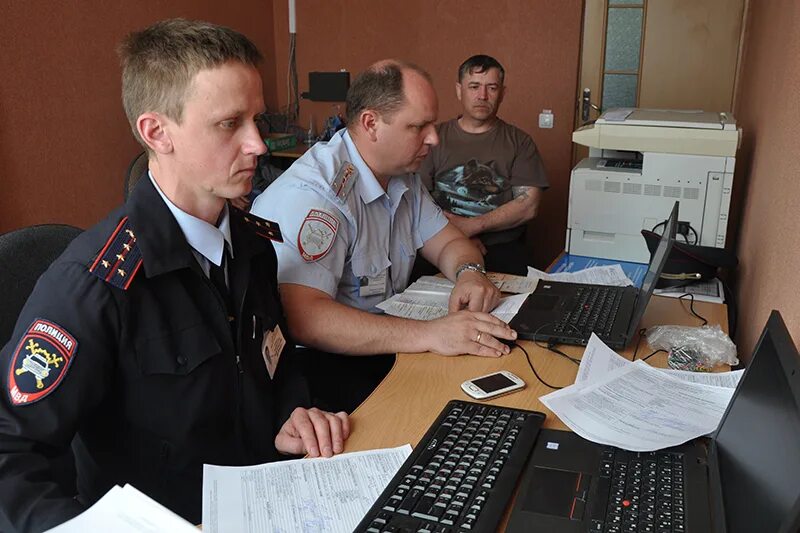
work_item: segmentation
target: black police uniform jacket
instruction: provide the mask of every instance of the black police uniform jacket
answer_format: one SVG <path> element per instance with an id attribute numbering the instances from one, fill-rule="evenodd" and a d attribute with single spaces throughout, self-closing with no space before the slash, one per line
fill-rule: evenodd
<path id="1" fill-rule="evenodd" d="M 77 515 L 116 484 L 129 483 L 195 524 L 201 521 L 202 463 L 229 465 L 257 464 L 277 459 L 274 437 L 295 406 L 308 406 L 307 388 L 294 367 L 292 342 L 288 338 L 272 380 L 261 351 L 264 334 L 278 327 L 284 336 L 287 330 L 277 288 L 275 252 L 259 226 L 264 222 L 231 207 L 233 257 L 227 265 L 236 325 L 231 328 L 223 299 L 201 269 L 176 221 L 148 178 L 141 179 L 127 203 L 94 227 L 81 234 L 41 277 L 20 315 L 11 339 L 0 354 L 4 390 L 0 394 L 0 508 L 8 521 L 20 530 L 42 530 Z M 49 472 L 50 459 L 67 448 L 75 435 L 78 498 L 60 491 Z M 117 261 L 118 270 L 112 277 L 89 271 L 94 263 L 102 271 L 103 254 L 111 258 L 109 244 L 126 251 L 128 261 Z M 26 379 L 31 393 L 26 397 L 16 385 Z M 133 272 L 137 249 L 141 256 L 141 266 Z"/>

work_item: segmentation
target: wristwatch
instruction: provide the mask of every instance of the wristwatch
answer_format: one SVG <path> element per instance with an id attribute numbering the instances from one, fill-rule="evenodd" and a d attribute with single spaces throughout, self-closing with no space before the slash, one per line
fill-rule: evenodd
<path id="1" fill-rule="evenodd" d="M 460 274 L 465 271 L 470 271 L 477 272 L 481 274 L 486 275 L 486 271 L 483 265 L 476 263 L 464 263 L 457 267 L 455 278 L 456 276 L 456 280 Z"/>

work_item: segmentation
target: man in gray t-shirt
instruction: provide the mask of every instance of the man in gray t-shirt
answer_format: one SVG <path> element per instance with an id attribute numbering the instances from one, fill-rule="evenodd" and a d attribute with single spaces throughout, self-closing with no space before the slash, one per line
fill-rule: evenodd
<path id="1" fill-rule="evenodd" d="M 497 113 L 504 94 L 504 69 L 495 59 L 482 54 L 468 59 L 460 66 L 456 94 L 463 107 L 463 115 L 438 125 L 440 144 L 433 148 L 419 170 L 422 180 L 431 190 L 434 198 L 447 214 L 449 221 L 484 247 L 486 269 L 526 275 L 529 254 L 522 249 L 527 222 L 536 216 L 542 190 L 549 186 L 536 145 L 528 134 L 498 118 Z"/>

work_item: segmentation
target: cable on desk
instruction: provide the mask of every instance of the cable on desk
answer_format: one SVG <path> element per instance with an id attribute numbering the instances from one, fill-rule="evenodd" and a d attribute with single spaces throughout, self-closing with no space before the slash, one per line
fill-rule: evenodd
<path id="1" fill-rule="evenodd" d="M 565 358 L 574 364 L 580 365 L 580 360 L 573 357 L 555 348 L 556 343 L 551 341 L 547 342 L 547 344 L 543 344 L 536 340 L 535 337 L 541 329 L 552 324 L 550 322 L 542 325 L 534 332 L 534 342 L 538 347 L 543 348 Z M 539 375 L 534 366 L 528 352 L 519 344 L 515 342 L 513 346 L 520 348 L 525 355 L 528 364 L 533 374 L 541 383 L 550 388 L 558 390 L 564 388 L 560 386 L 555 386 L 548 383 Z M 579 331 L 575 326 L 571 326 L 574 330 Z"/>
<path id="2" fill-rule="evenodd" d="M 677 298 L 680 300 L 688 296 L 690 299 L 690 310 L 691 314 L 703 321 L 702 327 L 708 324 L 707 319 L 697 313 L 694 308 L 694 296 L 690 293 L 685 293 Z M 638 333 L 639 334 L 634 352 L 631 360 L 635 362 L 642 337 L 646 339 L 646 328 L 641 328 Z M 642 358 L 643 361 L 645 361 L 654 355 L 660 352 L 669 353 L 665 350 L 659 349 Z"/>
<path id="3" fill-rule="evenodd" d="M 646 336 L 646 330 L 647 329 L 643 328 L 638 331 L 638 336 L 634 352 L 631 361 L 635 361 L 641 341 L 642 338 Z"/>
<path id="4" fill-rule="evenodd" d="M 703 321 L 702 327 L 708 324 L 708 320 L 702 316 L 697 313 L 694 308 L 694 302 L 695 302 L 693 294 L 689 293 L 685 293 L 678 297 L 679 301 L 680 300 L 688 296 L 690 299 L 690 312 L 696 317 Z"/>
<path id="5" fill-rule="evenodd" d="M 645 361 L 654 355 L 660 352 L 668 353 L 667 351 L 662 349 L 658 349 L 643 358 L 642 357 L 642 361 Z"/>
<path id="6" fill-rule="evenodd" d="M 563 386 L 558 386 L 552 385 L 545 381 L 538 373 L 534 367 L 528 352 L 519 344 L 515 342 L 514 346 L 521 349 L 525 355 L 528 364 L 535 377 L 543 384 L 549 388 L 559 390 L 563 388 Z"/>

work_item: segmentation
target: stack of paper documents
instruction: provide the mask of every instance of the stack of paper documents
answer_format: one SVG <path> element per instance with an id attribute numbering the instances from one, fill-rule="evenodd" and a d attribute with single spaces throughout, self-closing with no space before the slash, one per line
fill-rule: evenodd
<path id="1" fill-rule="evenodd" d="M 553 281 L 590 284 L 614 286 L 630 286 L 634 284 L 627 276 L 622 268 L 619 264 L 590 267 L 574 272 L 564 272 L 549 274 L 529 266 L 527 277 L 530 279 L 539 279 L 545 281 Z"/>
<path id="2" fill-rule="evenodd" d="M 376 306 L 389 315 L 420 320 L 433 320 L 447 315 L 449 299 L 454 283 L 445 278 L 433 276 L 422 276 L 419 280 L 411 284 L 403 293 L 395 295 Z M 510 321 L 520 308 L 528 293 L 533 291 L 536 287 L 537 280 L 517 276 L 495 275 L 489 277 L 498 288 L 504 292 L 521 293 L 501 299 L 499 304 L 491 313 L 506 322 Z"/>
<path id="3" fill-rule="evenodd" d="M 350 533 L 370 508 L 411 452 L 410 444 L 398 448 L 343 454 L 329 458 L 303 459 L 277 462 L 249 467 L 227 467 L 204 465 L 203 492 L 203 531 L 212 533 L 233 531 L 242 533 L 281 532 Z"/>
<path id="4" fill-rule="evenodd" d="M 715 431 L 725 411 L 743 371 L 723 373 L 699 373 L 653 368 L 643 361 L 630 362 L 615 353 L 593 334 L 584 353 L 575 384 L 541 397 L 542 403 L 562 420 L 574 432 L 591 441 L 634 451 L 652 451 L 680 444 Z"/>
<path id="5" fill-rule="evenodd" d="M 160 533 L 164 532 L 185 533 L 197 533 L 198 529 L 193 525 L 156 502 L 130 485 L 122 487 L 115 486 L 91 507 L 80 515 L 50 530 L 53 533 L 83 533 L 97 531 L 106 531 L 118 533 Z"/>

